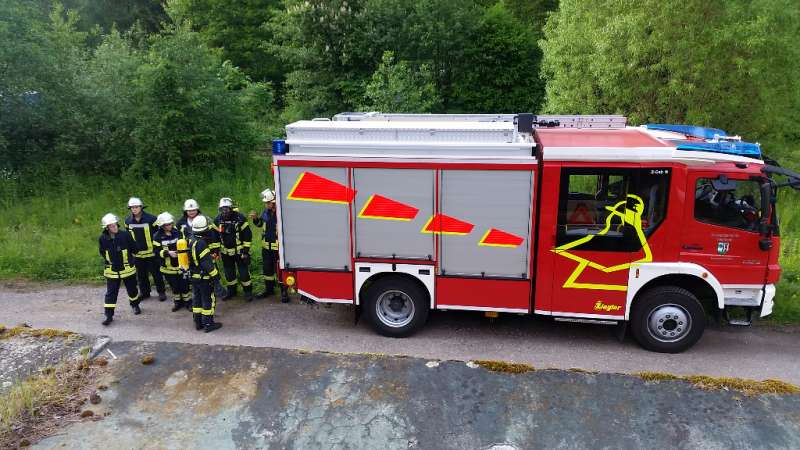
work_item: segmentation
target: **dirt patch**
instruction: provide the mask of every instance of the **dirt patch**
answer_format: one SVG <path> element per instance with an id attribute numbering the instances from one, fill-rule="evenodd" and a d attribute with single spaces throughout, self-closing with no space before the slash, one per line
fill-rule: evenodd
<path id="1" fill-rule="evenodd" d="M 84 408 L 88 399 L 96 394 L 94 390 L 94 382 L 105 367 L 85 359 L 65 361 L 53 367 L 47 367 L 38 373 L 16 383 L 6 392 L 0 395 L 0 448 L 14 448 L 29 445 L 71 423 L 83 420 L 98 420 L 94 413 L 86 414 Z"/>
<path id="2" fill-rule="evenodd" d="M 640 372 L 635 374 L 647 382 L 676 381 L 686 381 L 698 388 L 706 390 L 733 390 L 741 392 L 747 395 L 776 394 L 800 394 L 800 387 L 783 381 L 770 379 L 759 381 L 739 378 L 721 377 L 714 377 L 702 375 L 679 376 L 667 373 L 655 372 Z"/>
<path id="3" fill-rule="evenodd" d="M 0 394 L 7 391 L 12 385 L 49 367 L 53 367 L 66 360 L 78 359 L 87 355 L 90 349 L 93 338 L 56 330 L 38 330 L 25 327 L 7 329 L 0 339 Z"/>

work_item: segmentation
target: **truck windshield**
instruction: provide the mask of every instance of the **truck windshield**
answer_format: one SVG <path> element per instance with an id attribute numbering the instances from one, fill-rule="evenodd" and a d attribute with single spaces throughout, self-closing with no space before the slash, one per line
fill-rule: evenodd
<path id="1" fill-rule="evenodd" d="M 694 216 L 699 221 L 717 225 L 751 231 L 757 231 L 761 214 L 760 208 L 761 202 L 760 185 L 754 180 L 728 180 L 724 184 L 715 179 L 705 178 L 699 178 L 696 183 Z"/>

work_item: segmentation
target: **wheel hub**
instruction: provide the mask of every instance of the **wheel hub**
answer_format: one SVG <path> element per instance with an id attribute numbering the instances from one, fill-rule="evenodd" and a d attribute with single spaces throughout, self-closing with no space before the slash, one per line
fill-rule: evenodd
<path id="1" fill-rule="evenodd" d="M 397 290 L 389 290 L 380 295 L 375 305 L 378 319 L 384 324 L 390 327 L 397 328 L 403 327 L 409 324 L 413 319 L 415 315 L 415 310 L 414 303 L 409 295 L 404 292 Z"/>
<path id="2" fill-rule="evenodd" d="M 686 337 L 691 329 L 691 318 L 687 310 L 680 305 L 672 304 L 667 304 L 656 307 L 652 310 L 648 318 L 648 331 L 653 338 L 662 342 L 673 342 L 678 341 Z"/>

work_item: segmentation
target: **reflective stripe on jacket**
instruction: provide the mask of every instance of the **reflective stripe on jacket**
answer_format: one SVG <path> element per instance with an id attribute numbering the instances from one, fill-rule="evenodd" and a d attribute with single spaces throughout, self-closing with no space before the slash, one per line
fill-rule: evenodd
<path id="1" fill-rule="evenodd" d="M 225 255 L 231 256 L 235 255 L 243 250 L 249 251 L 252 243 L 252 231 L 246 218 L 241 213 L 234 211 L 229 216 L 225 217 L 221 214 L 214 219 L 214 223 L 216 231 L 219 237 L 220 249 L 221 253 Z"/>
<path id="2" fill-rule="evenodd" d="M 103 273 L 106 278 L 117 279 L 128 278 L 136 273 L 135 264 L 135 257 L 133 253 L 135 246 L 130 234 L 124 230 L 119 230 L 117 234 L 113 236 L 105 230 L 99 238 L 99 255 L 104 258 L 105 267 Z"/>
<path id="3" fill-rule="evenodd" d="M 149 213 L 143 211 L 141 217 L 138 221 L 131 215 L 125 218 L 125 223 L 136 244 L 136 249 L 135 256 L 139 258 L 146 258 L 154 256 L 152 237 L 158 228 L 155 225 L 157 218 Z"/>
<path id="4" fill-rule="evenodd" d="M 178 231 L 175 228 L 169 235 L 162 229 L 158 230 L 153 237 L 153 243 L 156 254 L 161 258 L 161 263 L 160 272 L 167 274 L 177 274 L 181 271 L 179 269 L 178 258 L 169 256 L 169 251 L 177 251 L 177 242 L 181 237 Z"/>
<path id="5" fill-rule="evenodd" d="M 272 210 L 268 208 L 262 212 L 260 217 L 256 218 L 253 222 L 256 227 L 262 229 L 262 244 L 264 249 L 278 251 L 277 232 L 277 214 Z"/>
<path id="6" fill-rule="evenodd" d="M 218 277 L 218 270 L 215 265 L 208 244 L 202 239 L 193 236 L 189 242 L 190 257 L 189 266 L 189 270 L 192 279 L 197 281 L 204 280 L 210 280 Z"/>

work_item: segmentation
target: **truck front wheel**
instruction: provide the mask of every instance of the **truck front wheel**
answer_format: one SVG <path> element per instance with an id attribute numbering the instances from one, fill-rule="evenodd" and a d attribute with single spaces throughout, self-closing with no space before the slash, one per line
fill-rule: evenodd
<path id="1" fill-rule="evenodd" d="M 378 280 L 367 288 L 365 299 L 366 311 L 374 328 L 379 334 L 390 337 L 404 337 L 409 336 L 423 326 L 427 319 L 429 308 L 426 294 L 417 282 L 401 277 L 387 277 Z"/>
<path id="2" fill-rule="evenodd" d="M 659 286 L 644 292 L 634 304 L 631 314 L 631 330 L 634 337 L 641 346 L 648 350 L 665 353 L 679 353 L 693 346 L 701 337 L 705 327 L 706 317 L 703 307 L 694 295 L 688 290 L 674 286 Z"/>

